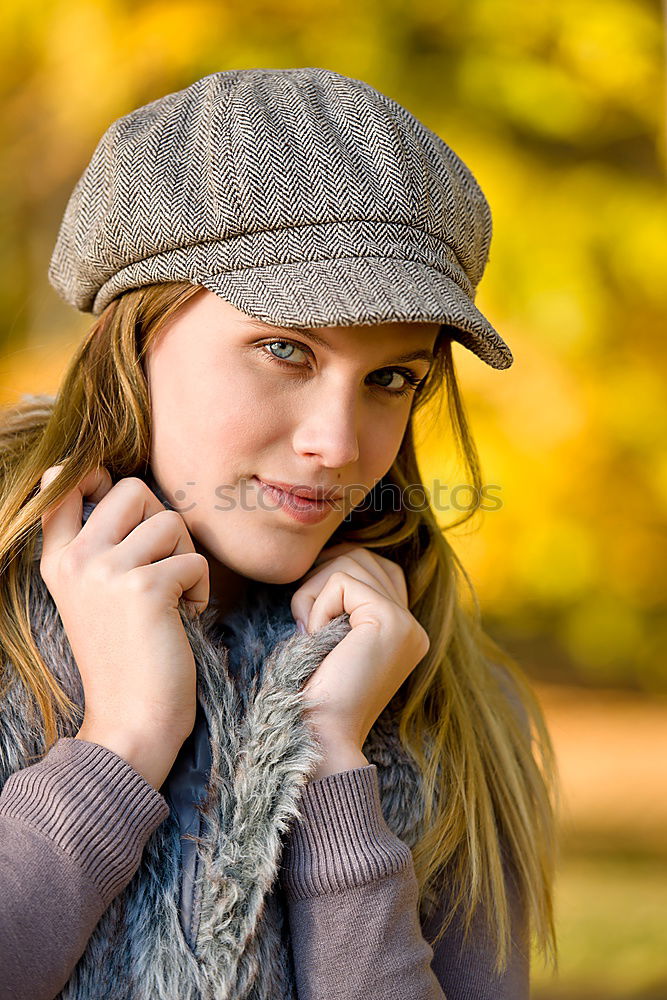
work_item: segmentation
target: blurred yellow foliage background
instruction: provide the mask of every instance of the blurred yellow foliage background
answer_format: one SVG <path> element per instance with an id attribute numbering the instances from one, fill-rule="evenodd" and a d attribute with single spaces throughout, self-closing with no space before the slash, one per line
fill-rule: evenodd
<path id="1" fill-rule="evenodd" d="M 241 5 L 230 1 L 4 0 L 0 44 L 2 154 L 0 274 L 0 403 L 13 403 L 23 392 L 55 392 L 67 358 L 91 321 L 61 302 L 46 280 L 48 263 L 67 198 L 103 132 L 115 118 L 214 71 L 241 67 L 317 65 L 365 80 L 406 106 L 455 150 L 475 173 L 490 203 L 495 226 L 490 259 L 475 301 L 510 345 L 516 361 L 508 371 L 495 371 L 457 344 L 455 358 L 485 477 L 501 503 L 451 533 L 478 593 L 488 630 L 514 653 L 534 679 L 552 716 L 566 782 L 576 777 L 580 759 L 570 750 L 583 747 L 611 689 L 627 692 L 623 704 L 663 713 L 654 734 L 667 731 L 667 351 L 664 25 L 660 5 L 652 0 L 528 1 L 501 0 L 319 0 L 249 0 Z M 558 983 L 535 978 L 539 997 L 667 997 L 664 889 L 661 916 L 656 887 L 667 873 L 664 812 L 654 820 L 651 836 L 633 840 L 633 814 L 611 831 L 614 806 L 604 799 L 597 820 L 572 784 L 569 847 L 563 870 L 563 970 Z M 424 483 L 456 484 L 462 480 L 442 417 L 423 421 L 419 446 Z M 636 810 L 649 809 L 666 768 L 655 767 Z M 612 760 L 623 723 L 611 713 L 606 736 Z M 604 919 L 591 907 L 603 884 L 610 898 Z M 642 752 L 654 762 L 667 748 L 657 736 Z M 573 712 L 589 705 L 591 723 L 576 729 Z M 615 845 L 603 870 L 595 864 L 605 843 Z M 458 510 L 441 510 L 443 526 L 458 518 Z M 615 925 L 608 907 L 622 909 Z"/>

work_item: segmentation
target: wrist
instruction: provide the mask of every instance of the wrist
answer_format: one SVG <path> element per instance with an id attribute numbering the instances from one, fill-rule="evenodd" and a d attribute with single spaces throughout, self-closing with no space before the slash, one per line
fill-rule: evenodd
<path id="1" fill-rule="evenodd" d="M 333 734 L 316 730 L 317 741 L 324 752 L 324 756 L 309 779 L 310 783 L 333 774 L 357 768 L 369 766 L 369 761 L 358 746 L 348 739 L 338 737 Z"/>
<path id="2" fill-rule="evenodd" d="M 84 721 L 75 738 L 100 745 L 110 750 L 123 759 L 149 783 L 158 791 L 172 767 L 183 741 L 168 739 L 151 733 L 146 730 L 136 733 L 128 730 L 114 729 L 92 725 Z"/>

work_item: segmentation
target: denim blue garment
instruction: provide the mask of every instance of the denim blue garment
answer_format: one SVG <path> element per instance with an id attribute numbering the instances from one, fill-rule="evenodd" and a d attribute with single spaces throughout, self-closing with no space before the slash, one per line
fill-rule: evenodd
<path id="1" fill-rule="evenodd" d="M 204 797 L 210 772 L 211 760 L 209 734 L 204 712 L 198 701 L 194 728 L 182 746 L 161 791 L 171 808 L 177 814 L 181 835 L 181 873 L 179 907 L 179 918 L 184 935 L 189 947 L 193 950 L 196 937 L 196 929 L 193 925 L 194 907 L 194 889 L 197 870 L 197 858 L 196 841 L 185 839 L 187 835 L 199 836 L 201 819 L 195 804 L 200 804 Z"/>
<path id="2" fill-rule="evenodd" d="M 195 888 L 199 858 L 196 842 L 188 837 L 200 835 L 201 817 L 196 806 L 201 804 L 205 796 L 210 774 L 211 762 L 210 736 L 205 713 L 199 701 L 197 701 L 195 724 L 191 733 L 184 742 L 164 783 L 160 790 L 177 816 L 181 834 L 181 875 L 179 905 L 179 920 L 188 946 L 194 951 L 198 928 L 195 924 Z M 235 674 L 234 665 L 235 633 L 228 627 L 220 623 L 217 628 L 229 651 L 230 673 Z"/>

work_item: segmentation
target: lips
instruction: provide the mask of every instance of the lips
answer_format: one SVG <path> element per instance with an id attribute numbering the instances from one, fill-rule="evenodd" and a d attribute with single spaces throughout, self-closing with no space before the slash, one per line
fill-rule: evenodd
<path id="1" fill-rule="evenodd" d="M 314 525 L 330 517 L 333 509 L 333 501 L 304 497 L 282 489 L 254 476 L 260 491 L 276 506 L 271 509 L 303 524 Z"/>
<path id="2" fill-rule="evenodd" d="M 293 496 L 296 496 L 320 502 L 325 501 L 331 502 L 342 497 L 342 493 L 335 488 L 331 487 L 306 487 L 299 484 L 291 484 L 278 481 L 265 480 L 257 477 L 260 482 Z"/>

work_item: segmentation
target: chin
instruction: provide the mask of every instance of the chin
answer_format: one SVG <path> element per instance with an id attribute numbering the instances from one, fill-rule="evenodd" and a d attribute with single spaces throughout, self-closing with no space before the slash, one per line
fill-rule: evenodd
<path id="1" fill-rule="evenodd" d="M 297 559 L 293 555 L 288 559 L 282 560 L 278 559 L 264 558 L 259 566 L 245 566 L 242 570 L 243 575 L 253 580 L 260 582 L 279 585 L 293 583 L 300 579 L 311 567 L 316 555 L 315 553 L 311 558 Z"/>
<path id="2" fill-rule="evenodd" d="M 308 570 L 298 573 L 276 570 L 276 572 L 246 573 L 245 575 L 255 582 L 277 585 L 290 584 L 296 582 Z"/>
<path id="3" fill-rule="evenodd" d="M 258 581 L 276 584 L 290 584 L 296 582 L 310 570 L 319 554 L 323 544 L 312 539 L 309 544 L 281 546 L 275 546 L 260 548 L 261 557 L 253 567 L 247 567 L 245 573 Z"/>
<path id="4" fill-rule="evenodd" d="M 240 532 L 231 545 L 225 545 L 223 540 L 216 538 L 216 544 L 208 550 L 229 572 L 254 581 L 272 584 L 287 584 L 296 581 L 309 570 L 319 551 L 317 545 L 297 544 L 295 539 L 282 539 L 282 545 L 276 537 L 260 537 L 252 536 L 248 533 L 240 537 Z"/>

